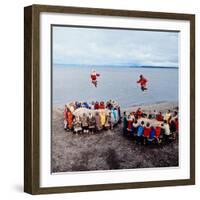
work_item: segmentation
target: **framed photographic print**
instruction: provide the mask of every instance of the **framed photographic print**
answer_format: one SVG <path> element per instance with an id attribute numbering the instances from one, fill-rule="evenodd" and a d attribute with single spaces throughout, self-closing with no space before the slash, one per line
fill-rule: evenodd
<path id="1" fill-rule="evenodd" d="M 25 94 L 24 105 L 24 191 L 33 194 L 72 192 L 166 186 L 189 185 L 195 184 L 195 16 L 191 14 L 184 14 L 103 9 L 38 5 L 34 5 L 24 8 L 24 73 L 25 77 L 24 90 Z"/>

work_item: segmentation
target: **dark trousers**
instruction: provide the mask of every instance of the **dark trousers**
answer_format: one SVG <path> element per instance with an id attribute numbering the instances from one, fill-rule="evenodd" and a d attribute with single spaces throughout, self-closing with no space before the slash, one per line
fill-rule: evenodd
<path id="1" fill-rule="evenodd" d="M 137 144 L 142 143 L 143 143 L 143 136 L 137 136 L 136 138 L 136 142 Z"/>

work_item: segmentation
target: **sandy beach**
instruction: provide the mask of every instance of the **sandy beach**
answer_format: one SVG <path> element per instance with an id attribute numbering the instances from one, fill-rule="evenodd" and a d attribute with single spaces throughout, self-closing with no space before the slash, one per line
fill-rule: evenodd
<path id="1" fill-rule="evenodd" d="M 178 166 L 178 139 L 168 144 L 144 146 L 136 144 L 136 142 L 122 135 L 122 124 L 120 124 L 112 130 L 104 131 L 95 134 L 87 133 L 76 135 L 71 132 L 66 132 L 63 128 L 63 109 L 64 105 L 59 106 L 54 106 L 52 110 L 52 157 L 51 168 L 53 173 L 58 172 L 83 171 L 100 170 L 126 169 L 143 168 Z M 178 106 L 178 102 L 164 102 L 156 104 L 134 106 L 120 110 L 128 112 L 134 111 L 139 107 L 147 113 L 151 112 L 154 110 L 165 112 L 169 109 L 173 110 Z"/>

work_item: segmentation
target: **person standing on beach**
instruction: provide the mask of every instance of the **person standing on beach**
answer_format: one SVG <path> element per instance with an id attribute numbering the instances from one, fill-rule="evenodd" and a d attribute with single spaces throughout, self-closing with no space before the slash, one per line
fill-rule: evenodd
<path id="1" fill-rule="evenodd" d="M 93 113 L 89 113 L 89 131 L 93 134 L 95 131 L 95 127 L 96 123 L 95 118 L 92 114 Z"/>
<path id="2" fill-rule="evenodd" d="M 172 117 L 171 112 L 172 111 L 168 110 L 164 117 L 164 120 L 168 121 L 166 122 L 169 123 L 169 121 L 170 121 Z"/>
<path id="3" fill-rule="evenodd" d="M 142 144 L 143 143 L 143 139 L 144 127 L 144 121 L 141 121 L 141 122 L 138 127 L 137 129 L 137 133 L 136 142 L 137 144 L 141 143 Z"/>
<path id="4" fill-rule="evenodd" d="M 143 75 L 140 75 L 140 79 L 136 82 L 139 84 L 140 84 L 142 92 L 143 91 L 147 90 L 147 86 L 146 86 L 148 81 L 147 81 L 146 77 L 145 79 Z"/>
<path id="5" fill-rule="evenodd" d="M 100 116 L 98 112 L 96 112 L 95 117 L 96 127 L 96 131 L 100 131 L 102 129 L 101 125 Z"/>
<path id="6" fill-rule="evenodd" d="M 89 124 L 89 119 L 86 114 L 87 113 L 83 113 L 83 115 L 81 119 L 82 129 L 83 129 L 83 133 L 87 133 L 90 131 L 88 130 Z"/>
<path id="7" fill-rule="evenodd" d="M 75 134 L 78 133 L 82 132 L 82 130 L 81 121 L 79 116 L 76 116 L 73 120 L 73 130 Z"/>
<path id="8" fill-rule="evenodd" d="M 67 130 L 67 105 L 65 105 L 64 114 L 64 130 Z"/>
<path id="9" fill-rule="evenodd" d="M 97 77 L 98 77 L 101 75 L 99 74 L 94 70 L 92 70 L 91 77 L 92 85 L 93 83 L 96 88 L 97 86 Z"/>
<path id="10" fill-rule="evenodd" d="M 68 129 L 71 130 L 73 125 L 72 122 L 73 124 L 73 116 L 70 110 L 68 108 L 67 110 L 67 121 Z"/>
<path id="11" fill-rule="evenodd" d="M 106 120 L 106 115 L 105 111 L 102 111 L 99 113 L 101 126 L 103 128 L 105 126 Z"/>
<path id="12" fill-rule="evenodd" d="M 144 134 L 143 132 L 144 139 L 143 144 L 146 145 L 148 141 L 150 135 L 151 129 L 150 124 L 148 121 L 145 127 L 144 125 Z"/>
<path id="13" fill-rule="evenodd" d="M 165 131 L 163 136 L 165 137 L 163 138 L 165 142 L 169 143 L 170 138 L 171 134 L 170 128 L 168 123 L 167 120 L 164 120 L 164 126 L 163 127 Z"/>

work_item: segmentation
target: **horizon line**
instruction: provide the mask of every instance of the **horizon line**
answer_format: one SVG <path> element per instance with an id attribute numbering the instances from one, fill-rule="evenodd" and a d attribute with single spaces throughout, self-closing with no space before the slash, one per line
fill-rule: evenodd
<path id="1" fill-rule="evenodd" d="M 82 66 L 93 67 L 91 66 L 101 67 L 105 66 L 109 67 L 113 66 L 112 67 L 127 67 L 140 68 L 138 67 L 145 68 L 179 68 L 177 64 L 177 66 L 163 65 L 140 65 L 134 64 L 136 65 L 132 64 L 87 64 L 71 63 L 70 64 L 64 63 L 53 63 L 53 65 L 62 65 L 71 66 L 69 65 L 74 66 Z"/>

